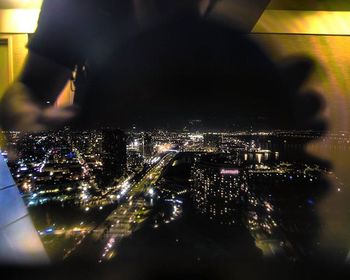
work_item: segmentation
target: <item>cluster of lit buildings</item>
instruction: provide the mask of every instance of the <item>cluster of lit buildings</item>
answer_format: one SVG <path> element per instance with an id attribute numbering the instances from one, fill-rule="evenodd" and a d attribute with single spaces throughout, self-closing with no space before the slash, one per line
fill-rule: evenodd
<path id="1" fill-rule="evenodd" d="M 215 224 L 243 226 L 248 229 L 255 241 L 256 245 L 266 257 L 279 256 L 294 260 L 313 252 L 313 240 L 307 239 L 317 236 L 318 227 L 317 218 L 309 218 L 314 214 L 318 199 L 324 191 L 324 179 L 328 171 L 316 163 L 281 160 L 278 152 L 261 149 L 251 142 L 247 142 L 244 146 L 239 146 L 235 152 L 191 152 L 179 153 L 165 170 L 163 176 L 158 182 L 157 190 L 164 199 L 179 201 L 190 196 L 195 211 Z M 186 175 L 184 169 L 191 170 Z"/>
<path id="2" fill-rule="evenodd" d="M 317 231 L 317 225 L 310 225 L 309 214 L 314 211 L 322 186 L 322 177 L 327 173 L 327 169 L 315 163 L 304 162 L 300 160 L 288 160 L 284 155 L 284 149 L 290 145 L 294 150 L 296 145 L 301 148 L 305 140 L 316 136 L 309 132 L 242 132 L 226 133 L 182 131 L 178 132 L 159 130 L 148 132 L 129 131 L 125 133 L 117 129 L 109 128 L 87 131 L 76 131 L 66 128 L 55 132 L 25 135 L 15 132 L 6 133 L 8 146 L 18 150 L 18 160 L 11 166 L 12 172 L 18 183 L 28 204 L 34 206 L 52 201 L 69 202 L 88 210 L 92 207 L 101 207 L 115 202 L 128 192 L 132 185 L 137 184 L 138 176 L 143 176 L 150 166 L 165 152 L 174 151 L 176 155 L 163 169 L 158 180 L 146 188 L 154 189 L 161 199 L 170 203 L 169 214 L 164 216 L 167 223 L 178 218 L 182 212 L 183 198 L 190 196 L 195 210 L 199 214 L 205 216 L 214 223 L 243 226 L 249 230 L 257 245 L 267 255 L 279 253 L 294 259 L 298 253 L 292 244 L 300 242 L 297 235 L 310 231 Z M 158 218 L 155 227 L 161 223 Z"/>
<path id="3" fill-rule="evenodd" d="M 42 204 L 49 201 L 72 202 L 76 204 L 83 204 L 87 200 L 101 196 L 105 190 L 111 187 L 116 179 L 127 174 L 126 135 L 118 129 L 102 129 L 98 131 L 74 131 L 66 128 L 62 130 L 36 134 L 27 134 L 15 132 L 6 132 L 9 153 L 14 150 L 18 159 L 10 162 L 11 170 L 28 204 L 33 205 Z"/>

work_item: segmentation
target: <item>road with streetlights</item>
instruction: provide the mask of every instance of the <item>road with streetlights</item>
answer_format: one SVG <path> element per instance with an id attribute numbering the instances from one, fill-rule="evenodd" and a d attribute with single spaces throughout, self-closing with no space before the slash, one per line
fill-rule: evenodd
<path id="1" fill-rule="evenodd" d="M 97 246 L 99 251 L 97 254 L 99 263 L 113 258 L 116 254 L 117 246 L 124 237 L 128 236 L 134 231 L 141 226 L 143 222 L 147 220 L 151 208 L 153 204 L 153 199 L 154 193 L 153 186 L 160 176 L 161 176 L 163 168 L 169 164 L 176 154 L 177 153 L 172 151 L 166 153 L 161 156 L 154 157 L 151 161 L 151 166 L 147 169 L 139 180 L 135 180 L 128 178 L 123 182 L 122 182 L 118 192 L 115 195 L 118 202 L 117 206 L 111 213 L 99 226 L 92 230 L 88 237 L 89 241 L 93 240 L 95 244 L 98 243 L 103 244 L 102 247 Z M 76 250 L 79 255 L 79 247 Z"/>

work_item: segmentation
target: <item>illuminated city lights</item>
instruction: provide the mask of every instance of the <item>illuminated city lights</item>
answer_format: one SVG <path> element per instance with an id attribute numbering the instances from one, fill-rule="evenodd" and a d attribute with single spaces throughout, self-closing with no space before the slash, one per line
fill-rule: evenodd
<path id="1" fill-rule="evenodd" d="M 24 157 L 18 159 L 18 164 L 13 169 L 14 176 L 18 181 L 27 205 L 32 208 L 59 203 L 63 209 L 67 206 L 82 210 L 73 226 L 62 225 L 46 227 L 37 231 L 42 238 L 74 238 L 73 245 L 64 248 L 62 258 L 67 259 L 78 253 L 88 239 L 101 240 L 104 245 L 96 261 L 101 263 L 118 257 L 118 247 L 121 241 L 146 224 L 151 224 L 153 229 L 159 230 L 165 225 L 170 226 L 185 215 L 184 208 L 184 198 L 193 194 L 194 205 L 199 214 L 209 218 L 212 223 L 228 226 L 242 226 L 248 229 L 256 244 L 266 257 L 273 255 L 272 251 L 289 255 L 290 245 L 288 239 L 280 232 L 296 230 L 297 225 L 282 223 L 279 219 L 283 206 L 276 194 L 273 200 L 270 193 L 278 192 L 278 188 L 289 189 L 296 189 L 302 186 L 317 186 L 320 176 L 328 171 L 317 164 L 288 162 L 285 157 L 283 150 L 273 147 L 274 141 L 281 143 L 282 147 L 296 139 L 313 138 L 314 134 L 310 132 L 278 131 L 272 132 L 255 132 L 247 131 L 197 134 L 159 131 L 147 133 L 149 139 L 147 156 L 143 156 L 142 132 L 129 135 L 125 145 L 130 145 L 127 149 L 127 165 L 122 176 L 116 176 L 107 186 L 98 179 L 104 167 L 101 153 L 107 153 L 101 146 L 103 134 L 98 131 L 75 132 L 69 129 L 52 133 L 21 137 L 17 134 L 8 133 L 9 142 L 23 150 Z M 312 195 L 305 199 L 294 198 L 299 207 L 312 210 L 317 205 L 317 201 Z M 151 208 L 163 200 L 165 207 L 159 215 L 153 218 Z M 349 134 L 327 136 L 347 146 Z M 105 215 L 111 213 L 98 225 L 88 220 L 95 215 Z M 174 176 L 183 176 L 185 165 L 189 176 L 186 180 L 172 182 Z M 177 148 L 158 150 L 159 146 Z M 343 187 L 340 183 L 336 189 L 339 193 Z M 259 141 L 260 137 L 266 137 L 265 142 Z M 50 222 L 55 217 L 44 217 Z M 177 169 L 183 170 L 177 175 Z"/>

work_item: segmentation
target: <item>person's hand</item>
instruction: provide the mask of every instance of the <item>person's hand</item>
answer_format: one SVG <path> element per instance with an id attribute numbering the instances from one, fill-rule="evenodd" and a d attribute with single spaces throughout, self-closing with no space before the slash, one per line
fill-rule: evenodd
<path id="1" fill-rule="evenodd" d="M 16 82 L 6 91 L 0 102 L 0 126 L 5 130 L 16 130 L 26 132 L 37 132 L 63 125 L 75 116 L 76 110 L 73 106 L 59 108 L 52 106 L 44 107 L 35 102 L 31 97 L 29 89 L 22 83 Z"/>

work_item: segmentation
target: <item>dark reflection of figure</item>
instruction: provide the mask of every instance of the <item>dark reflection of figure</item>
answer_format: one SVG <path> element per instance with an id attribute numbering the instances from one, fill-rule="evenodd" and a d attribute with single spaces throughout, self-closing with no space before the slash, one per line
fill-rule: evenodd
<path id="1" fill-rule="evenodd" d="M 225 25 L 200 18 L 198 14 L 191 11 L 186 11 L 169 20 L 138 33 L 122 43 L 113 41 L 107 50 L 96 48 L 89 58 L 90 79 L 85 92 L 81 92 L 79 97 L 82 113 L 75 125 L 80 126 L 112 125 L 125 126 L 137 122 L 144 127 L 156 127 L 160 126 L 179 127 L 187 120 L 195 118 L 203 119 L 208 127 L 217 128 L 232 128 L 231 124 L 239 122 L 240 127 L 245 128 L 250 127 L 272 129 L 308 129 L 325 130 L 325 123 L 318 115 L 323 106 L 317 94 L 310 92 L 302 94 L 298 91 L 312 69 L 312 62 L 306 58 L 287 61 L 280 67 L 274 64 L 255 43 L 246 36 Z M 255 247 L 254 241 L 245 227 L 218 223 L 214 220 L 210 221 L 205 215 L 198 215 L 198 209 L 194 209 L 191 196 L 184 202 L 185 208 L 183 219 L 161 226 L 156 230 L 146 227 L 121 244 L 119 254 L 120 267 L 135 265 L 128 273 L 136 277 L 169 272 L 197 272 L 210 278 L 225 277 L 225 273 L 234 273 L 235 268 L 244 263 L 255 264 L 262 260 L 261 251 Z M 310 217 L 309 224 L 313 229 L 310 236 L 305 236 L 305 244 L 312 244 L 319 233 L 319 222 L 314 208 L 299 207 L 304 199 L 312 195 L 314 205 L 325 193 L 327 186 L 306 186 L 303 192 L 292 190 L 276 192 L 271 189 L 259 190 L 259 197 L 267 196 L 274 203 L 270 196 L 280 195 L 276 206 L 280 211 L 280 218 L 282 222 L 298 223 L 300 215 Z M 305 161 L 307 156 L 303 148 L 298 156 Z M 243 194 L 243 205 L 236 206 L 244 209 L 246 199 Z M 106 59 L 111 67 L 102 68 Z M 43 125 L 47 123 L 47 119 L 41 119 Z M 24 76 L 28 79 L 34 78 L 30 75 Z M 108 37 L 100 40 L 108 42 Z"/>
<path id="2" fill-rule="evenodd" d="M 312 65 L 308 59 L 290 61 L 280 68 L 275 65 L 263 53 L 258 46 L 246 37 L 223 25 L 188 17 L 145 33 L 136 38 L 132 45 L 126 45 L 119 58 L 124 66 L 116 76 L 122 76 L 121 87 L 127 89 L 130 96 L 138 96 L 133 92 L 142 92 L 142 101 L 134 106 L 136 113 L 142 116 L 143 125 L 165 122 L 175 126 L 190 118 L 204 119 L 209 127 L 224 128 L 239 119 L 242 127 L 292 129 L 324 129 L 324 122 L 314 117 L 322 106 L 316 94 L 308 93 L 302 95 L 296 91 L 307 77 Z M 183 219 L 169 224 L 161 225 L 157 230 L 147 226 L 122 243 L 119 252 L 119 262 L 138 264 L 137 273 L 183 269 L 198 271 L 233 272 L 235 265 L 241 261 L 257 262 L 262 260 L 262 253 L 256 247 L 246 225 L 222 225 L 207 215 L 199 215 L 200 209 L 187 206 Z M 259 187 L 259 182 L 252 180 L 247 186 L 245 195 L 241 193 L 234 199 L 244 201 L 236 206 L 236 211 L 249 220 L 248 213 L 256 212 L 258 219 L 264 219 L 264 214 L 248 200 L 254 199 L 262 204 L 267 203 L 277 210 L 275 221 L 279 226 L 278 236 L 286 239 L 277 244 L 291 250 L 291 260 L 309 260 L 321 257 L 318 251 L 320 226 L 315 206 L 328 190 L 327 182 L 320 177 L 317 184 L 306 184 L 303 189 L 295 189 L 282 180 L 277 180 L 270 186 Z M 298 153 L 299 162 L 316 162 L 301 148 Z M 152 114 L 142 114 L 145 108 L 152 108 Z M 188 205 L 192 203 L 192 198 L 187 200 Z M 204 265 L 208 270 L 201 270 Z"/>
<path id="3" fill-rule="evenodd" d="M 197 209 L 187 206 L 182 218 L 176 221 L 160 226 L 157 230 L 150 226 L 146 226 L 128 239 L 122 241 L 118 249 L 119 256 L 117 262 L 121 267 L 125 264 L 130 265 L 132 264 L 139 268 L 130 274 L 135 277 L 142 275 L 146 277 L 153 274 L 158 275 L 165 275 L 172 274 L 174 276 L 183 272 L 204 275 L 211 273 L 220 279 L 230 272 L 244 263 L 257 264 L 261 261 L 261 252 L 255 247 L 253 239 L 245 228 L 239 225 L 235 226 L 221 225 L 203 216 L 197 214 Z M 190 200 L 184 202 L 190 204 Z"/>
<path id="4" fill-rule="evenodd" d="M 178 195 L 177 199 L 183 200 L 184 209 L 180 219 L 164 224 L 164 220 L 170 220 L 168 212 L 172 211 L 172 207 L 164 204 L 163 199 L 171 197 L 171 194 L 165 194 L 159 202 L 158 209 L 154 209 L 155 219 L 131 236 L 122 241 L 118 249 L 118 263 L 121 267 L 132 264 L 138 267 L 131 275 L 136 278 L 140 275 L 152 275 L 158 273 L 173 273 L 174 277 L 181 271 L 185 271 L 200 275 L 206 275 L 210 273 L 224 278 L 238 271 L 243 271 L 241 265 L 248 264 L 258 267 L 264 263 L 266 251 L 268 255 L 267 259 L 274 261 L 288 262 L 293 261 L 317 261 L 324 257 L 318 243 L 319 239 L 320 224 L 314 204 L 323 196 L 328 187 L 326 182 L 321 173 L 315 175 L 317 181 L 313 184 L 305 185 L 298 183 L 291 184 L 286 180 L 274 178 L 261 180 L 248 172 L 249 168 L 244 162 L 235 161 L 233 165 L 219 163 L 220 158 L 227 159 L 227 155 L 210 154 L 199 156 L 200 160 L 195 165 L 195 173 L 189 176 L 177 174 L 177 178 L 184 178 L 182 186 L 189 191 L 185 196 Z M 226 179 L 220 176 L 220 172 L 224 167 L 229 168 L 239 168 L 242 175 L 234 175 Z M 160 192 L 163 186 L 171 190 L 171 179 L 159 186 Z M 183 183 L 190 178 L 196 182 L 191 184 Z M 181 192 L 178 181 L 173 185 Z M 204 178 L 195 179 L 198 174 Z M 169 178 L 167 174 L 163 174 L 165 178 Z M 170 177 L 174 178 L 175 171 Z M 232 187 L 227 186 L 232 182 Z M 184 157 L 190 157 L 187 153 Z"/>
<path id="5" fill-rule="evenodd" d="M 314 118 L 320 107 L 319 97 L 313 93 L 301 94 L 297 91 L 312 68 L 312 61 L 305 59 L 291 60 L 280 69 L 274 65 L 258 47 L 244 35 L 224 25 L 204 20 L 194 15 L 190 14 L 137 35 L 131 40 L 116 49 L 111 62 L 113 68 L 101 69 L 91 67 L 99 71 L 92 74 L 89 90 L 81 101 L 83 110 L 80 123 L 92 125 L 114 123 L 125 127 L 136 122 L 142 127 L 150 128 L 167 126 L 173 128 L 180 128 L 187 119 L 202 119 L 208 128 L 232 128 L 232 124 L 237 124 L 241 127 L 253 126 L 257 128 L 308 128 L 324 129 L 324 123 Z M 104 91 L 100 88 L 107 88 L 119 93 L 111 96 L 110 91 Z M 92 93 L 99 92 L 98 98 Z"/>

